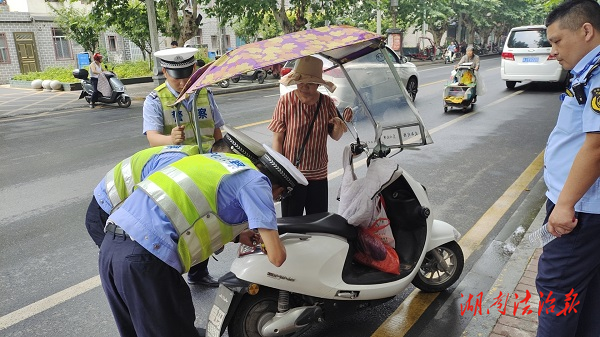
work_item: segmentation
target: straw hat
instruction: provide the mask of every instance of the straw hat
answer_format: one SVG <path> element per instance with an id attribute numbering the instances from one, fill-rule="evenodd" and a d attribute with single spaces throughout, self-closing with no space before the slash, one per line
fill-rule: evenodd
<path id="1" fill-rule="evenodd" d="M 336 88 L 335 84 L 329 81 L 325 81 L 322 76 L 323 72 L 323 62 L 321 59 L 311 56 L 307 56 L 299 59 L 296 63 L 294 68 L 291 72 L 280 79 L 280 83 L 286 86 L 293 85 L 299 83 L 313 83 L 323 85 L 327 88 L 329 92 L 334 92 Z"/>

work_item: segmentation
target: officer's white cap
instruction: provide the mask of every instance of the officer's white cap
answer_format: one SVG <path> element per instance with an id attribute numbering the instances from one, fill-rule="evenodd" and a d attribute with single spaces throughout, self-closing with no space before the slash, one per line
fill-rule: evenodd
<path id="1" fill-rule="evenodd" d="M 173 48 L 161 50 L 154 53 L 155 57 L 159 58 L 161 66 L 165 68 L 170 76 L 178 79 L 190 77 L 193 71 L 193 67 L 196 62 L 195 55 L 198 51 L 198 48 L 184 47 L 180 47 L 176 48 Z"/>
<path id="2" fill-rule="evenodd" d="M 248 158 L 255 163 L 259 161 L 260 157 L 264 155 L 266 152 L 265 148 L 258 142 L 251 138 L 247 135 L 241 131 L 236 129 L 229 125 L 224 125 L 223 127 L 226 133 L 223 137 L 225 141 L 228 145 L 235 153 L 240 154 Z"/>
<path id="3" fill-rule="evenodd" d="M 306 186 L 308 182 L 304 175 L 284 156 L 267 145 L 263 143 L 263 147 L 266 149 L 266 153 L 260 158 L 260 162 L 273 174 L 280 178 L 282 183 L 283 183 L 287 186 L 294 188 L 298 184 Z"/>

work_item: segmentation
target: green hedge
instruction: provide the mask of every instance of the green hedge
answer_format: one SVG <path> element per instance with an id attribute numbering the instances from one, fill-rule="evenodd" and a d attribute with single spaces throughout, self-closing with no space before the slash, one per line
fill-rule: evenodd
<path id="1" fill-rule="evenodd" d="M 36 79 L 49 80 L 57 80 L 63 83 L 74 83 L 79 81 L 73 77 L 72 73 L 74 69 L 65 67 L 48 67 L 47 69 L 41 72 L 33 72 L 15 75 L 12 79 L 17 80 L 31 81 Z M 114 71 L 120 79 L 152 76 L 152 72 L 147 61 L 131 61 L 115 65 L 114 66 Z M 111 64 L 107 64 L 109 70 L 112 69 L 113 65 Z"/>

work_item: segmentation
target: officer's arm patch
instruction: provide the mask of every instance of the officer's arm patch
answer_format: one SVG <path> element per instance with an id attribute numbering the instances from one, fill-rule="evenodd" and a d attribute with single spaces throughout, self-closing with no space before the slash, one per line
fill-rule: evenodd
<path id="1" fill-rule="evenodd" d="M 600 114 L 600 87 L 598 87 L 591 90 L 591 97 L 590 102 L 592 110 L 596 113 Z"/>

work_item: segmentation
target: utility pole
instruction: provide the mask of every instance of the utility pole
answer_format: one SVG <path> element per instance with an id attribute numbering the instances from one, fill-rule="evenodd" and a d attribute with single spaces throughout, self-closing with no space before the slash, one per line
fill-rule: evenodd
<path id="1" fill-rule="evenodd" d="M 377 29 L 376 33 L 379 35 L 381 35 L 381 15 L 380 4 L 380 0 L 377 0 L 377 17 L 376 21 Z"/>
<path id="2" fill-rule="evenodd" d="M 393 17 L 392 23 L 392 27 L 393 29 L 397 28 L 396 24 L 397 14 L 398 0 L 391 0 L 390 3 L 391 8 L 392 12 L 392 19 Z"/>
<path id="3" fill-rule="evenodd" d="M 158 34 L 156 19 L 156 12 L 155 7 L 154 0 L 145 0 L 146 4 L 148 17 L 152 55 L 150 55 L 150 59 L 153 60 L 153 76 L 152 76 L 155 87 L 165 82 L 165 78 L 162 72 L 162 67 L 160 66 L 160 62 L 158 58 L 154 57 L 154 52 L 159 51 Z"/>

